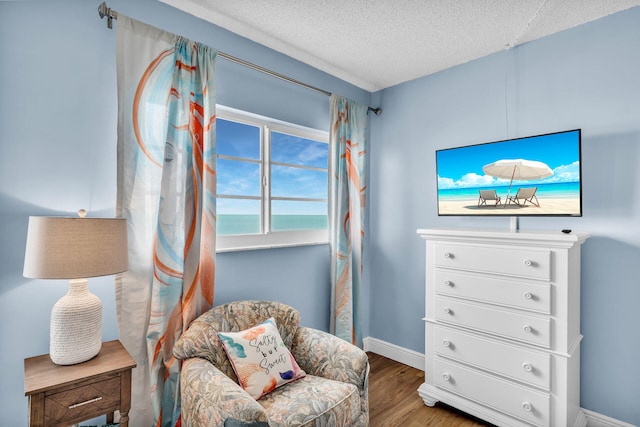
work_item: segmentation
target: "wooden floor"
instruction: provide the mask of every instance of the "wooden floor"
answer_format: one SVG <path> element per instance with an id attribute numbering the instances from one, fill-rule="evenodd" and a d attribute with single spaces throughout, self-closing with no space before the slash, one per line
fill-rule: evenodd
<path id="1" fill-rule="evenodd" d="M 369 385 L 370 427 L 391 427 L 400 426 L 404 427 L 421 426 L 454 427 L 485 427 L 490 425 L 438 402 L 434 407 L 427 407 L 417 393 L 417 389 L 424 381 L 424 372 L 376 354 L 369 351 L 368 355 L 371 367 Z"/>

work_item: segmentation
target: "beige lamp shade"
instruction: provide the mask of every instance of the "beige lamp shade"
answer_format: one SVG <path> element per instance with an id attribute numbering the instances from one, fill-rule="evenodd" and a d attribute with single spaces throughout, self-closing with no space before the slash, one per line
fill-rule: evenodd
<path id="1" fill-rule="evenodd" d="M 81 218 L 59 217 L 40 217 L 30 216 L 29 221 L 23 275 L 28 278 L 49 279 L 66 279 L 85 278 L 115 274 L 126 271 L 128 267 L 128 252 L 126 219 L 118 218 Z"/>

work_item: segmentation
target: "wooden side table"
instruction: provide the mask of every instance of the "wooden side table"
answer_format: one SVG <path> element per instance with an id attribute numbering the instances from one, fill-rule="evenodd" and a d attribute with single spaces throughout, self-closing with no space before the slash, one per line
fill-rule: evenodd
<path id="1" fill-rule="evenodd" d="M 120 427 L 128 427 L 128 415 L 131 405 L 131 371 L 137 364 L 118 340 L 103 343 L 100 353 L 90 360 L 76 365 L 57 365 L 52 362 L 48 354 L 24 359 L 25 395 L 29 397 L 29 427 L 47 427 L 66 426 L 107 414 L 107 422 L 113 422 L 113 411 L 120 411 Z"/>

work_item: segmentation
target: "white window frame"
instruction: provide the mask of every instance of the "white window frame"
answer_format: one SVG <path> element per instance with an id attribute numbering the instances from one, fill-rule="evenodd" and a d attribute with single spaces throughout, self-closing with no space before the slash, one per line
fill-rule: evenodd
<path id="1" fill-rule="evenodd" d="M 272 200 L 294 200 L 303 201 L 316 199 L 271 197 L 270 154 L 270 135 L 271 131 L 288 134 L 327 143 L 329 146 L 329 136 L 328 132 L 289 123 L 219 105 L 217 105 L 217 117 L 223 119 L 255 126 L 261 129 L 260 155 L 261 189 L 260 193 L 261 217 L 260 234 L 217 236 L 216 247 L 216 252 L 226 252 L 273 248 L 328 244 L 329 240 L 329 229 L 319 230 L 271 231 L 270 226 L 271 215 L 270 208 Z M 327 180 L 331 175 L 331 165 L 327 164 Z M 327 185 L 327 206 L 330 207 L 329 194 L 329 188 Z M 305 169 L 318 170 L 314 167 L 301 167 Z M 219 156 L 219 158 L 234 159 L 233 157 Z M 330 146 L 328 159 L 331 155 Z M 233 198 L 245 198 L 239 196 Z M 273 163 L 279 165 L 282 163 Z"/>

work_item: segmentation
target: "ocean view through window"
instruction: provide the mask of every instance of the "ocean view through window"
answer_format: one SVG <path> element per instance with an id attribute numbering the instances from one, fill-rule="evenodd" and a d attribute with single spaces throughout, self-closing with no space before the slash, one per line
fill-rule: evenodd
<path id="1" fill-rule="evenodd" d="M 328 243 L 328 133 L 225 108 L 219 110 L 216 123 L 217 135 L 217 226 L 218 246 L 220 250 L 232 250 Z"/>

